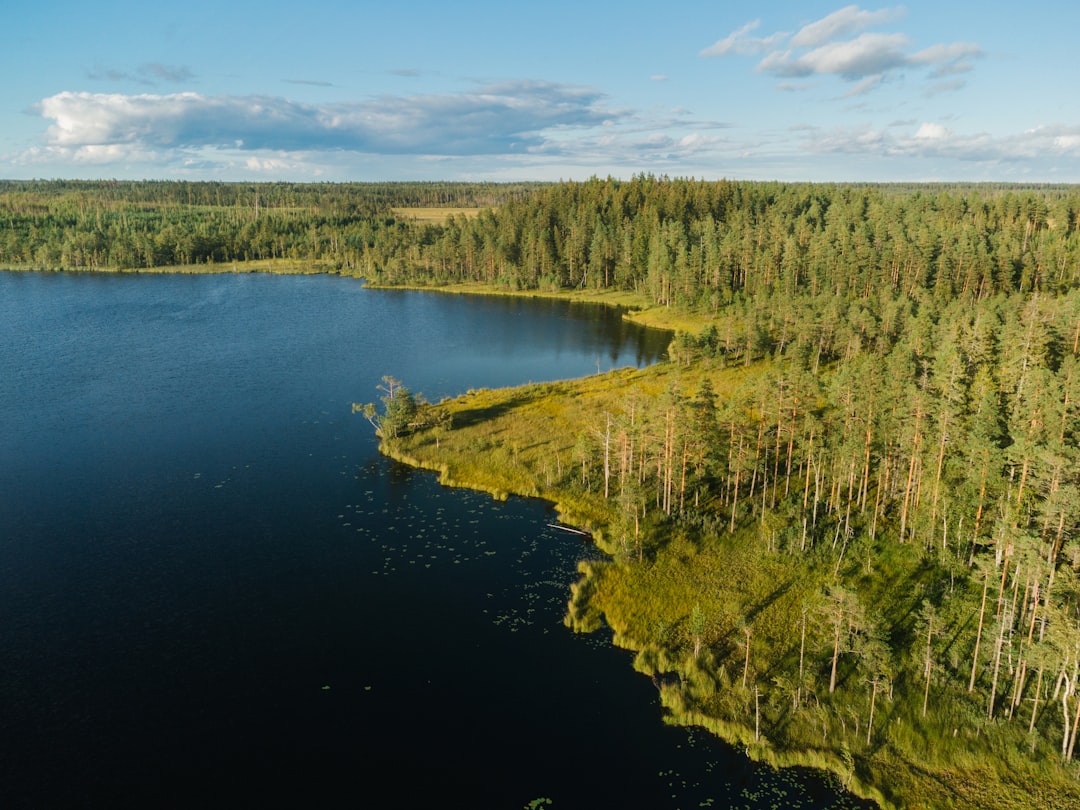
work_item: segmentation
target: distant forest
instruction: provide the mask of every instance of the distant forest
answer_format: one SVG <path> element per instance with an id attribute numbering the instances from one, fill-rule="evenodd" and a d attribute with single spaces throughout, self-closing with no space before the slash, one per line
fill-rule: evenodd
<path id="1" fill-rule="evenodd" d="M 0 181 L 0 267 L 30 267 L 43 270 L 91 270 L 132 269 L 279 259 L 318 262 L 349 273 L 370 265 L 375 247 L 382 251 L 402 244 L 412 232 L 409 222 L 394 216 L 392 207 L 496 207 L 532 191 L 532 184 L 492 184 L 406 183 L 347 184 L 236 183 L 151 181 Z"/>
<path id="2" fill-rule="evenodd" d="M 536 184 L 456 183 L 272 184 L 50 181 L 0 182 L 0 266 L 30 266 L 40 269 L 128 269 L 272 259 L 307 260 L 383 283 L 439 283 L 475 281 L 512 289 L 637 289 L 658 303 L 715 309 L 734 300 L 778 293 L 866 298 L 870 291 L 889 288 L 910 295 L 981 300 L 1000 293 L 1064 290 L 1076 285 L 1080 266 L 1080 188 L 1067 186 L 852 186 L 675 180 L 642 175 L 627 181 L 594 179 L 580 183 Z M 479 216 L 450 215 L 444 224 L 417 223 L 393 210 L 413 207 L 480 208 Z"/>

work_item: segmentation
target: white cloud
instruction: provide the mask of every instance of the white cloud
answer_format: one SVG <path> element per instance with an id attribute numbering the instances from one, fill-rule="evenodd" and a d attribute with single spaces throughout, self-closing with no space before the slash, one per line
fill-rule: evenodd
<path id="1" fill-rule="evenodd" d="M 983 56 L 978 44 L 963 42 L 934 44 L 916 51 L 911 50 L 912 44 L 907 34 L 867 31 L 872 28 L 894 22 L 904 17 L 906 11 L 901 7 L 867 11 L 855 5 L 849 5 L 806 25 L 792 36 L 781 31 L 761 38 L 749 35 L 761 26 L 757 20 L 747 24 L 699 53 L 703 56 L 742 55 L 763 55 L 757 66 L 757 71 L 785 79 L 804 79 L 814 76 L 829 75 L 860 84 L 846 95 L 859 95 L 872 89 L 886 76 L 911 68 L 927 69 L 930 79 L 939 79 L 971 71 L 974 60 Z M 937 93 L 958 86 L 955 82 L 938 84 Z M 780 89 L 790 90 L 793 85 L 786 81 Z"/>
<path id="2" fill-rule="evenodd" d="M 890 22 L 903 16 L 904 12 L 903 8 L 883 9 L 873 12 L 865 11 L 854 5 L 850 5 L 805 26 L 791 38 L 790 44 L 794 47 L 814 47 L 838 38 L 884 23 Z"/>
<path id="3" fill-rule="evenodd" d="M 597 173 L 654 171 L 661 167 L 684 167 L 687 160 L 700 160 L 703 169 L 712 155 L 732 152 L 733 146 L 714 133 L 729 126 L 723 122 L 698 119 L 680 108 L 647 115 L 606 107 L 604 96 L 588 88 L 532 81 L 515 81 L 477 87 L 473 92 L 435 95 L 388 96 L 357 102 L 306 104 L 271 96 L 210 96 L 194 93 L 124 95 L 63 92 L 40 101 L 37 112 L 49 122 L 44 144 L 15 158 L 15 165 L 96 166 L 98 174 L 246 177 L 273 176 L 284 178 L 352 176 L 361 169 L 371 177 L 430 177 L 430 163 L 438 160 L 442 176 L 487 177 L 567 177 L 570 168 L 581 168 L 582 178 Z"/>
<path id="4" fill-rule="evenodd" d="M 949 137 L 951 133 L 947 128 L 940 124 L 927 122 L 922 124 L 914 135 L 915 139 L 934 140 L 943 140 Z"/>
<path id="5" fill-rule="evenodd" d="M 1080 132 L 1073 134 L 1056 135 L 1053 139 L 1054 146 L 1064 152 L 1080 155 Z"/>
<path id="6" fill-rule="evenodd" d="M 726 140 L 716 136 L 706 135 L 700 132 L 696 132 L 681 137 L 677 142 L 677 147 L 684 152 L 694 152 L 711 151 L 726 144 Z"/>
<path id="7" fill-rule="evenodd" d="M 732 33 L 699 52 L 699 56 L 710 57 L 718 57 L 730 54 L 743 55 L 754 55 L 770 49 L 778 42 L 787 37 L 786 33 L 777 33 L 764 38 L 751 37 L 747 35 L 760 26 L 760 20 L 753 20 Z"/>
<path id="8" fill-rule="evenodd" d="M 281 157 L 266 157 L 248 156 L 244 162 L 245 168 L 251 171 L 279 176 L 303 168 L 303 163 Z"/>
<path id="9" fill-rule="evenodd" d="M 911 55 L 910 60 L 913 64 L 925 64 L 936 65 L 953 63 L 971 57 L 981 56 L 982 51 L 976 43 L 970 43 L 959 42 L 948 44 L 937 44 L 926 48 Z"/>
<path id="10" fill-rule="evenodd" d="M 158 150 L 146 149 L 130 144 L 90 144 L 75 147 L 71 146 L 56 146 L 34 147 L 24 152 L 13 161 L 17 164 L 30 165 L 45 165 L 57 162 L 82 166 L 103 166 L 114 164 L 158 163 L 169 158 L 166 154 Z"/>
<path id="11" fill-rule="evenodd" d="M 903 51 L 908 42 L 907 37 L 902 34 L 864 34 L 852 40 L 826 44 L 797 57 L 792 50 L 774 52 L 765 57 L 757 67 L 760 71 L 787 78 L 808 76 L 816 74 L 831 74 L 854 80 L 877 75 L 904 65 L 907 60 Z"/>
<path id="12" fill-rule="evenodd" d="M 914 130 L 897 128 L 891 132 L 864 127 L 840 128 L 827 133 L 810 133 L 805 145 L 808 151 L 819 153 L 876 155 L 880 157 L 905 157 L 925 159 L 945 158 L 963 163 L 1003 164 L 1038 159 L 1080 159 L 1080 127 L 1041 127 L 1016 134 L 995 137 L 985 133 L 959 134 L 937 122 L 923 122 Z"/>
<path id="13" fill-rule="evenodd" d="M 602 95 L 592 90 L 568 85 L 529 81 L 490 84 L 472 93 L 402 97 L 385 96 L 371 101 L 328 104 L 305 104 L 274 96 L 206 96 L 196 93 L 122 95 L 63 91 L 39 103 L 40 114 L 52 122 L 46 133 L 49 146 L 66 149 L 128 145 L 157 149 L 212 147 L 252 150 L 350 150 L 391 154 L 511 154 L 534 148 L 549 140 L 550 133 L 567 128 L 598 125 L 621 114 L 601 109 Z"/>

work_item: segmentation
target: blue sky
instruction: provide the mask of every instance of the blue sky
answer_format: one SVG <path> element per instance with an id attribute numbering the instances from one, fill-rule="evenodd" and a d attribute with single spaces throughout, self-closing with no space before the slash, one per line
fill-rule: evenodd
<path id="1" fill-rule="evenodd" d="M 0 178 L 154 178 L 317 181 L 430 180 L 554 180 L 653 173 L 681 177 L 804 181 L 943 181 L 1080 182 L 1080 3 L 1070 0 L 915 2 L 893 5 L 804 2 L 586 2 L 307 1 L 144 3 L 10 2 L 0 63 Z"/>

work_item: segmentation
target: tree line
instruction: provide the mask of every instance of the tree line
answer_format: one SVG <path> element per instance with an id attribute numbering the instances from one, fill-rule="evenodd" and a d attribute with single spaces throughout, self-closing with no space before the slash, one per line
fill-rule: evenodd
<path id="1" fill-rule="evenodd" d="M 346 273 L 371 272 L 372 248 L 403 250 L 420 229 L 392 209 L 415 207 L 495 207 L 518 195 L 530 193 L 535 184 L 453 183 L 373 183 L 357 184 L 231 183 L 163 181 L 57 181 L 0 181 L 0 266 L 56 270 L 132 269 L 273 259 L 308 260 Z"/>
<path id="2" fill-rule="evenodd" d="M 886 287 L 910 295 L 920 290 L 945 302 L 955 296 L 971 301 L 1013 291 L 1066 290 L 1078 282 L 1080 191 L 1066 186 L 1040 190 L 976 185 L 963 190 L 899 186 L 845 186 L 731 182 L 703 182 L 640 176 L 628 181 L 608 179 L 546 186 L 475 218 L 456 217 L 442 227 L 426 231 L 407 256 L 375 262 L 377 278 L 390 282 L 433 280 L 439 282 L 476 281 L 518 289 L 636 289 L 657 303 L 716 311 L 739 297 L 813 295 L 865 298 Z"/>
<path id="3" fill-rule="evenodd" d="M 552 184 L 382 183 L 331 184 L 42 181 L 0 182 L 0 265 L 61 269 L 132 268 L 282 258 L 317 262 L 382 283 L 480 282 L 512 289 L 634 289 L 660 304 L 716 311 L 738 300 L 774 295 L 866 298 L 885 288 L 913 295 L 919 290 L 941 300 L 978 300 L 1001 293 L 1064 290 L 1076 285 L 1080 252 L 1080 190 L 1067 186 L 859 186 L 697 181 L 640 175 L 629 180 L 603 179 Z M 393 210 L 418 206 L 479 208 L 480 216 L 451 216 L 445 224 L 419 223 Z"/>

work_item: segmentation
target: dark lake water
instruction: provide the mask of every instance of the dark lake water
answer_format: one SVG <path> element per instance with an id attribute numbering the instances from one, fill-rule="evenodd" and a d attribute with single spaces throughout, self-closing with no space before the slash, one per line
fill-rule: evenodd
<path id="1" fill-rule="evenodd" d="M 382 374 L 393 374 L 432 400 L 478 388 L 573 377 L 657 360 L 667 335 L 628 326 L 610 312 L 566 303 L 367 290 L 351 278 L 244 275 L 142 277 L 0 273 L 0 807 L 439 807 L 520 808 L 550 798 L 550 808 L 851 807 L 857 804 L 817 776 L 763 769 L 702 732 L 664 726 L 655 690 L 603 633 L 576 637 L 561 624 L 577 560 L 596 553 L 577 537 L 547 527 L 555 518 L 545 503 L 442 489 L 432 476 L 382 459 L 368 423 L 351 412 L 351 402 L 373 400 Z"/>

